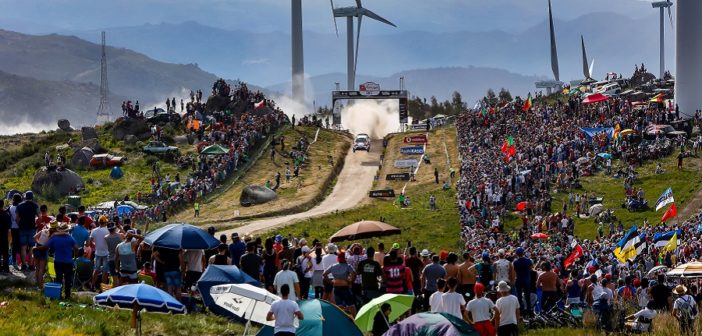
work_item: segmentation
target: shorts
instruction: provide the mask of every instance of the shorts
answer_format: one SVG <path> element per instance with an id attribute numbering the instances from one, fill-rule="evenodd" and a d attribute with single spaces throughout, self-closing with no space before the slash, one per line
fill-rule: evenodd
<path id="1" fill-rule="evenodd" d="M 333 284 L 331 280 L 327 280 L 323 281 L 324 292 L 326 293 L 330 293 L 332 292 L 334 288 L 333 289 Z"/>
<path id="2" fill-rule="evenodd" d="M 126 272 L 120 271 L 119 274 L 120 279 L 130 280 L 132 280 L 136 281 L 138 278 L 138 271 L 130 272 Z M 129 282 L 132 283 L 131 281 Z"/>
<path id="3" fill-rule="evenodd" d="M 347 287 L 334 287 L 333 292 L 336 305 L 342 307 L 349 307 L 355 305 L 355 301 L 349 288 Z"/>
<path id="4" fill-rule="evenodd" d="M 476 330 L 479 336 L 494 335 L 496 334 L 495 331 L 493 324 L 488 320 L 483 321 L 477 322 L 473 324 L 474 329 Z"/>
<path id="5" fill-rule="evenodd" d="M 108 271 L 111 277 L 112 276 L 118 276 L 118 273 L 116 269 L 116 265 L 114 260 L 109 260 L 108 263 Z"/>
<path id="6" fill-rule="evenodd" d="M 185 286 L 187 290 L 190 290 L 190 286 L 191 287 L 197 283 L 197 282 L 200 278 L 202 274 L 202 272 L 192 271 L 188 271 L 186 272 L 185 281 Z"/>
<path id="7" fill-rule="evenodd" d="M 180 288 L 182 285 L 181 273 L 178 271 L 170 271 L 164 273 L 165 282 L 167 287 L 171 287 Z"/>
<path id="8" fill-rule="evenodd" d="M 95 256 L 94 261 L 94 268 L 95 272 L 100 273 L 105 273 L 109 272 L 107 257 L 108 256 Z"/>
<path id="9" fill-rule="evenodd" d="M 19 240 L 20 246 L 34 246 L 34 237 L 36 234 L 36 230 L 34 229 L 20 229 L 19 232 Z"/>
<path id="10" fill-rule="evenodd" d="M 33 252 L 33 257 L 37 260 L 47 260 L 48 258 L 48 250 L 44 250 L 34 249 Z"/>

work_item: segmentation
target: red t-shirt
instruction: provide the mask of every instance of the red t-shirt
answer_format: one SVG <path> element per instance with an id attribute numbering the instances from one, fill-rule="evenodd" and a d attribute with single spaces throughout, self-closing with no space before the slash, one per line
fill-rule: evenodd
<path id="1" fill-rule="evenodd" d="M 36 223 L 36 230 L 38 231 L 42 230 L 45 226 L 51 222 L 51 218 L 47 215 L 40 215 L 36 220 L 35 225 Z"/>

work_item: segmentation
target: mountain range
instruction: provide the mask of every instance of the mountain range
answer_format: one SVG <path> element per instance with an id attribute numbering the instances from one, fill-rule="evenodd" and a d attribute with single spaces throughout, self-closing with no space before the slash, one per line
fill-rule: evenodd
<path id="1" fill-rule="evenodd" d="M 361 34 L 358 73 L 378 77 L 386 77 L 405 70 L 444 67 L 487 67 L 503 69 L 519 74 L 551 77 L 548 25 L 545 14 L 541 23 L 520 32 L 506 32 L 501 30 L 444 32 L 408 31 L 393 33 L 392 27 L 387 27 L 388 34 Z M 201 68 L 228 78 L 236 78 L 266 86 L 289 80 L 290 74 L 290 38 L 287 33 L 244 30 L 229 30 L 208 26 L 192 21 L 179 23 L 166 23 L 106 29 L 108 44 L 133 49 L 160 60 L 178 63 L 197 63 Z M 555 25 L 562 80 L 582 78 L 580 35 L 584 35 L 589 57 L 596 59 L 594 75 L 601 77 L 609 71 L 631 73 L 634 64 L 658 62 L 658 19 L 654 13 L 644 18 L 632 18 L 619 14 L 603 12 L 586 14 L 571 20 L 556 20 Z M 345 24 L 339 21 L 340 36 L 309 31 L 304 32 L 305 70 L 309 77 L 346 71 L 346 51 Z M 100 36 L 99 31 L 75 31 L 69 33 L 96 42 Z M 670 27 L 666 21 L 667 41 L 673 41 Z M 380 23 L 369 20 L 363 28 L 373 28 Z M 673 42 L 667 45 L 668 55 L 672 55 Z M 668 68 L 672 70 L 673 58 L 668 56 Z"/>

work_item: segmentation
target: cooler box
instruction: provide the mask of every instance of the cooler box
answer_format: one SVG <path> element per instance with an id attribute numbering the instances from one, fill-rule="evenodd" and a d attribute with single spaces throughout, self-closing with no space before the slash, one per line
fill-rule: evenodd
<path id="1" fill-rule="evenodd" d="M 44 286 L 44 296 L 51 299 L 60 299 L 62 287 L 62 284 L 56 283 L 46 283 Z"/>

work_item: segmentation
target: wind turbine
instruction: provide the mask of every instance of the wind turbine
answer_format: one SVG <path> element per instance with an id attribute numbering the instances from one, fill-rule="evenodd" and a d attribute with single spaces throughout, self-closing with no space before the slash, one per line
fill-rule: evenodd
<path id="1" fill-rule="evenodd" d="M 665 32 L 664 27 L 664 10 L 667 8 L 669 18 L 672 27 L 673 22 L 671 8 L 673 4 L 670 0 L 662 1 L 653 2 L 652 5 L 653 8 L 659 8 L 660 12 L 660 74 L 659 79 L 662 79 L 664 77 L 665 69 L 665 56 L 664 47 L 665 49 L 664 36 Z"/>
<path id="2" fill-rule="evenodd" d="M 302 16 L 302 0 L 291 0 L 291 21 L 292 25 L 291 29 L 292 59 L 292 95 L 294 100 L 300 103 L 304 103 L 304 64 L 303 41 Z"/>
<path id="3" fill-rule="evenodd" d="M 553 19 L 552 15 L 551 0 L 548 1 L 549 17 L 550 46 L 551 58 L 551 65 L 554 76 L 555 81 L 559 83 L 559 74 L 558 57 L 557 53 L 555 33 Z"/>
<path id="4" fill-rule="evenodd" d="M 362 6 L 361 0 L 355 0 L 356 6 L 334 8 L 333 0 L 330 0 L 333 18 L 337 35 L 338 37 L 338 28 L 336 25 L 336 17 L 345 17 L 347 20 L 347 82 L 348 90 L 350 91 L 355 89 L 355 79 L 358 57 L 358 52 L 360 41 L 360 35 L 363 16 L 366 16 L 377 21 L 396 27 L 396 25 Z M 357 27 L 355 53 L 354 52 L 354 25 L 353 18 L 357 17 Z"/>
<path id="5" fill-rule="evenodd" d="M 584 80 L 584 82 L 590 81 L 594 81 L 592 78 L 593 71 L 594 65 L 594 58 L 592 61 L 591 65 L 588 66 L 588 60 L 585 47 L 583 34 L 581 36 L 582 60 Z"/>

